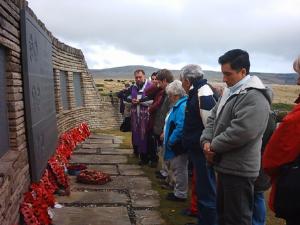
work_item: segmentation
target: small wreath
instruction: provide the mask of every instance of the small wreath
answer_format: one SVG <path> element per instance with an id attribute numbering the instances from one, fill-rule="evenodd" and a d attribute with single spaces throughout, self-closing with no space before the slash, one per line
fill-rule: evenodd
<path id="1" fill-rule="evenodd" d="M 94 184 L 101 185 L 106 183 L 110 181 L 111 181 L 111 179 L 109 175 L 100 171 L 92 170 L 82 170 L 78 176 L 77 174 L 77 182 L 81 183 L 90 184 Z"/>

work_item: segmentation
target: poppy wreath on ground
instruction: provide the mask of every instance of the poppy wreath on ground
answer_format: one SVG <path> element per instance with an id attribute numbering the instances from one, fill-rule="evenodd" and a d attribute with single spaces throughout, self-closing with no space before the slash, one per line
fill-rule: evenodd
<path id="1" fill-rule="evenodd" d="M 78 176 L 77 174 L 77 182 L 81 183 L 90 184 L 97 184 L 99 185 L 104 184 L 110 181 L 111 181 L 111 179 L 109 175 L 105 173 L 99 171 L 93 170 L 82 170 Z"/>
<path id="2" fill-rule="evenodd" d="M 69 195 L 70 191 L 69 178 L 65 172 L 65 168 L 72 153 L 77 144 L 85 140 L 90 134 L 89 128 L 86 123 L 82 123 L 76 128 L 70 130 L 62 134 L 59 139 L 59 144 L 56 151 L 55 155 L 51 157 L 48 161 L 48 167 L 45 171 L 39 183 L 35 183 L 31 184 L 29 192 L 24 193 L 24 199 L 20 206 L 20 210 L 21 216 L 23 220 L 26 225 L 50 225 L 52 221 L 48 214 L 48 207 L 54 207 L 55 202 L 54 192 L 58 190 L 65 195 Z M 63 188 L 64 190 L 59 189 Z"/>
<path id="3" fill-rule="evenodd" d="M 37 225 L 38 224 L 47 225 L 51 224 L 51 219 L 48 214 L 48 208 L 49 206 L 53 207 L 54 205 L 54 198 L 53 193 L 50 193 L 47 189 L 46 191 L 45 185 L 41 182 L 39 183 L 33 183 L 30 187 L 30 191 L 25 193 L 24 196 L 24 200 L 21 206 L 20 210 L 23 217 L 24 222 L 27 224 Z"/>

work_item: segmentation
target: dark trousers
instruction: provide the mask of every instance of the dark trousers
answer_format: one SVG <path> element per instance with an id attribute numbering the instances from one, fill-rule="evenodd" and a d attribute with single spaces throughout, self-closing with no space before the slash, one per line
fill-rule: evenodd
<path id="1" fill-rule="evenodd" d="M 292 218 L 286 219 L 286 225 L 299 225 L 300 223 L 300 217 L 298 218 Z"/>
<path id="2" fill-rule="evenodd" d="M 159 138 L 160 137 L 156 135 L 151 132 L 149 132 L 148 139 L 148 159 L 152 162 L 158 162 L 157 149 L 158 142 Z"/>
<path id="3" fill-rule="evenodd" d="M 202 150 L 200 146 L 196 146 L 192 148 L 194 149 L 189 149 L 189 155 L 192 160 L 196 177 L 196 192 L 197 196 L 198 218 L 198 225 L 217 225 L 216 202 L 216 181 L 214 169 L 210 166 L 207 166 L 206 160 Z"/>
<path id="4" fill-rule="evenodd" d="M 217 196 L 218 225 L 252 225 L 252 218 L 254 202 L 254 183 L 256 178 L 250 178 L 218 173 Z"/>

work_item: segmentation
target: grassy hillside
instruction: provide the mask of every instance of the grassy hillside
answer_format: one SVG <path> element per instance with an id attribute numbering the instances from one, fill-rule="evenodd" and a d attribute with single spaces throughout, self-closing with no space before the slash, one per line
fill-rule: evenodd
<path id="1" fill-rule="evenodd" d="M 116 79 L 133 79 L 133 74 L 136 69 L 143 69 L 148 77 L 149 76 L 156 71 L 160 69 L 152 67 L 140 65 L 131 65 L 129 66 L 119 67 L 103 69 L 90 69 L 90 73 L 92 74 L 95 79 L 109 79 L 107 78 Z M 269 84 L 282 84 L 291 85 L 296 84 L 297 79 L 298 75 L 294 73 L 265 73 L 253 72 L 252 75 L 256 75 L 262 79 L 264 83 Z M 209 81 L 214 82 L 220 82 L 222 78 L 222 73 L 215 71 L 205 71 L 206 77 Z M 180 71 L 178 70 L 172 70 L 174 76 L 178 78 Z"/>

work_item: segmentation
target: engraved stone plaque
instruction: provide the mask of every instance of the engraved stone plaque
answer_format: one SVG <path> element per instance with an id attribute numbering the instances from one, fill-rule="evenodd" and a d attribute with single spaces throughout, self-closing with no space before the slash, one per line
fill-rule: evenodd
<path id="1" fill-rule="evenodd" d="M 8 151 L 9 147 L 8 123 L 7 107 L 7 103 L 6 98 L 7 100 L 6 93 L 6 84 L 5 65 L 5 61 L 6 63 L 5 56 L 5 50 L 4 48 L 0 46 L 0 157 L 6 152 Z"/>
<path id="2" fill-rule="evenodd" d="M 24 8 L 21 13 L 21 30 L 22 52 L 22 63 L 24 82 L 24 87 L 26 126 L 28 145 L 30 168 L 31 177 L 32 181 L 37 182 L 41 177 L 47 164 L 48 160 L 54 152 L 56 147 L 58 134 L 57 129 L 54 88 L 54 81 L 52 61 L 52 43 L 50 38 L 47 34 L 37 23 L 27 11 Z"/>

